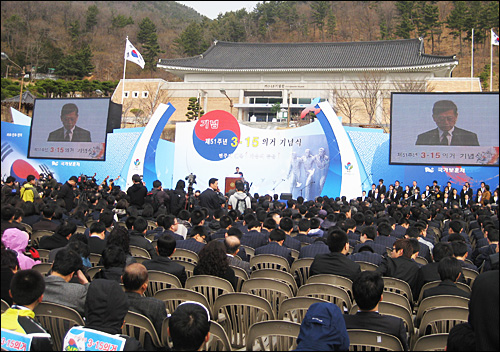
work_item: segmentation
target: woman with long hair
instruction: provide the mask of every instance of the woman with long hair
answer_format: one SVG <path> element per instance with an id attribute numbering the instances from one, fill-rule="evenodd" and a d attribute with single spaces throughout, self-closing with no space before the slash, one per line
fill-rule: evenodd
<path id="1" fill-rule="evenodd" d="M 233 269 L 229 265 L 229 261 L 226 252 L 224 242 L 216 240 L 213 240 L 203 247 L 199 254 L 199 261 L 193 271 L 193 275 L 210 275 L 219 277 L 228 280 L 236 291 L 237 280 Z"/>

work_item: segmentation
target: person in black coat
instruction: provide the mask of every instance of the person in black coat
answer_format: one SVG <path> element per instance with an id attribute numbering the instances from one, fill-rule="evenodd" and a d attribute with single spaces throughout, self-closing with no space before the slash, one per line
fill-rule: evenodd
<path id="1" fill-rule="evenodd" d="M 132 177 L 133 185 L 127 189 L 127 194 L 130 198 L 129 204 L 137 206 L 138 208 L 142 208 L 145 202 L 145 198 L 148 192 L 142 181 L 141 176 L 135 173 Z"/>
<path id="2" fill-rule="evenodd" d="M 378 314 L 378 306 L 382 298 L 384 286 L 384 282 L 381 274 L 373 271 L 364 271 L 356 277 L 352 284 L 353 295 L 356 302 L 358 304 L 359 310 L 355 315 L 343 314 L 344 321 L 347 329 L 362 329 L 373 330 L 394 336 L 399 339 L 403 347 L 404 351 L 408 351 L 408 346 L 406 329 L 403 321 L 401 318 L 385 315 Z"/>
<path id="3" fill-rule="evenodd" d="M 327 243 L 330 251 L 330 253 L 316 255 L 316 256 L 310 268 L 310 276 L 318 274 L 331 274 L 343 276 L 353 280 L 361 271 L 359 264 L 352 261 L 346 256 L 349 250 L 349 244 L 347 235 L 344 231 L 337 227 L 330 227 L 328 231 Z"/>
<path id="4" fill-rule="evenodd" d="M 457 279 L 462 275 L 462 267 L 460 263 L 456 258 L 452 257 L 446 257 L 441 260 L 438 264 L 438 271 L 441 281 L 441 282 L 438 286 L 427 289 L 423 292 L 422 300 L 423 299 L 434 296 L 443 295 L 450 295 L 459 296 L 467 298 L 470 298 L 470 294 L 456 286 Z"/>
<path id="5" fill-rule="evenodd" d="M 275 229 L 271 231 L 269 238 L 269 242 L 267 245 L 259 247 L 255 250 L 255 255 L 266 254 L 272 254 L 280 256 L 284 258 L 290 263 L 290 267 L 294 260 L 291 254 L 291 250 L 283 245 L 286 238 L 286 234 L 283 230 L 279 229 Z"/>
<path id="6" fill-rule="evenodd" d="M 176 241 L 171 235 L 164 233 L 158 238 L 157 242 L 156 249 L 158 256 L 153 259 L 147 260 L 143 262 L 143 264 L 147 270 L 151 270 L 160 271 L 175 275 L 177 277 L 178 277 L 183 287 L 184 287 L 187 277 L 184 266 L 173 261 L 169 258 L 175 251 L 176 245 Z"/>
<path id="7" fill-rule="evenodd" d="M 209 186 L 206 190 L 201 193 L 199 198 L 201 207 L 205 207 L 209 209 L 211 216 L 217 210 L 221 208 L 221 207 L 225 202 L 225 197 L 220 193 L 218 185 L 218 179 L 212 177 L 209 181 Z"/>
<path id="8" fill-rule="evenodd" d="M 63 199 L 65 203 L 65 207 L 68 212 L 70 212 L 74 207 L 75 206 L 74 201 L 75 197 L 74 193 L 74 189 L 78 180 L 79 179 L 75 176 L 71 176 L 69 180 L 62 186 L 58 194 L 58 199 Z"/>

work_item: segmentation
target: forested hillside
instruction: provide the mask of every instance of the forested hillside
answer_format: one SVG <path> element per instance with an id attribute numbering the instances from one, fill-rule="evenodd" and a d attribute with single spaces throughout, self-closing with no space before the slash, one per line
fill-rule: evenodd
<path id="1" fill-rule="evenodd" d="M 156 69 L 157 59 L 193 56 L 201 53 L 209 47 L 214 40 L 224 41 L 255 42 L 366 41 L 424 37 L 426 53 L 438 55 L 456 55 L 460 63 L 452 75 L 470 77 L 471 29 L 475 28 L 475 76 L 481 75 L 484 89 L 489 82 L 490 27 L 498 34 L 499 20 L 499 1 L 269 1 L 259 3 L 253 12 L 242 10 L 221 15 L 214 21 L 204 17 L 187 7 L 172 1 L 129 1 L 125 2 L 101 1 L 1 1 L 1 39 L 2 51 L 8 54 L 10 59 L 31 72 L 54 73 L 60 77 L 73 80 L 88 77 L 92 80 L 117 81 L 123 76 L 123 57 L 126 35 L 146 59 L 146 67 L 143 71 L 136 65 L 127 65 L 127 78 L 151 77 L 175 80 L 174 76 Z M 498 91 L 498 46 L 494 50 L 494 89 Z M 19 70 L 10 64 L 9 77 L 15 77 Z M 2 60 L 2 77 L 6 77 L 7 61 Z M 2 83 L 2 99 L 4 94 Z"/>

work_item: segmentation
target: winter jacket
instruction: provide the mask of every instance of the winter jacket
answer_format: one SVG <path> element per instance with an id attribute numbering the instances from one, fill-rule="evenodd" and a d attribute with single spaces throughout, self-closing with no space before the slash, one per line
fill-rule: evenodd
<path id="1" fill-rule="evenodd" d="M 17 252 L 17 256 L 20 267 L 21 270 L 25 270 L 30 269 L 36 264 L 42 263 L 41 261 L 32 259 L 24 254 L 29 240 L 29 234 L 16 228 L 8 228 L 4 233 L 2 237 L 2 241 L 6 247 L 12 250 Z"/>

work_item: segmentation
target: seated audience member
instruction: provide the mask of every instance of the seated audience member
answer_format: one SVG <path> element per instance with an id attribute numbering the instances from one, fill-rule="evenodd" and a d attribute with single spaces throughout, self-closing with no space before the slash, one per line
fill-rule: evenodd
<path id="1" fill-rule="evenodd" d="M 2 241 L 7 248 L 12 250 L 16 252 L 19 265 L 20 269 L 23 270 L 31 269 L 35 265 L 41 263 L 38 252 L 35 248 L 30 248 L 29 251 L 31 254 L 32 258 L 31 258 L 24 254 L 27 248 L 29 240 L 29 234 L 16 228 L 10 228 L 5 230 L 2 236 Z"/>
<path id="2" fill-rule="evenodd" d="M 175 251 L 176 247 L 176 241 L 171 235 L 167 233 L 163 233 L 158 239 L 156 245 L 156 250 L 158 254 L 155 258 L 148 260 L 144 261 L 143 264 L 147 270 L 153 270 L 165 272 L 174 275 L 178 277 L 183 287 L 184 287 L 187 277 L 184 266 L 171 260 L 170 257 Z"/>
<path id="3" fill-rule="evenodd" d="M 465 242 L 461 241 L 452 241 L 451 244 L 453 252 L 453 256 L 458 260 L 462 267 L 462 268 L 466 268 L 477 271 L 479 272 L 478 268 L 473 264 L 465 261 L 466 258 L 467 260 L 468 255 L 467 246 Z"/>
<path id="4" fill-rule="evenodd" d="M 388 248 L 392 248 L 393 243 L 398 239 L 397 237 L 393 236 L 390 235 L 393 230 L 390 224 L 386 222 L 382 223 L 377 226 L 377 235 L 374 241 L 376 243 L 384 246 Z"/>
<path id="5" fill-rule="evenodd" d="M 145 297 L 144 294 L 149 284 L 148 273 L 147 269 L 141 263 L 133 263 L 125 268 L 122 278 L 123 285 L 129 302 L 129 310 L 143 315 L 150 319 L 160 337 L 161 335 L 162 324 L 167 315 L 164 302 L 153 297 Z M 147 350 L 155 349 L 151 341 L 146 340 L 143 347 Z"/>
<path id="6" fill-rule="evenodd" d="M 95 334 L 104 336 L 107 340 L 111 339 L 115 344 L 124 343 L 123 351 L 144 351 L 143 346 L 134 338 L 121 334 L 125 318 L 129 308 L 129 302 L 126 294 L 118 283 L 110 280 L 96 279 L 90 284 L 85 302 L 85 329 Z M 77 335 L 81 333 L 81 327 L 74 326 L 69 330 L 64 339 L 63 350 L 69 350 L 70 341 Z M 85 350 L 86 345 L 82 346 Z"/>
<path id="7" fill-rule="evenodd" d="M 176 248 L 181 248 L 185 249 L 190 250 L 198 254 L 199 254 L 206 244 L 207 236 L 207 230 L 203 225 L 198 225 L 191 228 L 185 240 L 177 240 L 176 244 Z"/>
<path id="8" fill-rule="evenodd" d="M 41 214 L 42 212 L 42 218 L 37 222 L 32 225 L 32 229 L 33 231 L 44 230 L 56 232 L 58 225 L 56 222 L 52 221 L 52 217 L 54 216 L 55 212 L 55 206 L 52 204 L 48 204 L 43 207 Z"/>
<path id="9" fill-rule="evenodd" d="M 280 256 L 288 260 L 290 267 L 294 259 L 291 254 L 291 250 L 283 245 L 286 238 L 286 234 L 283 230 L 279 229 L 275 229 L 270 232 L 269 238 L 269 242 L 267 245 L 259 247 L 255 250 L 255 255 L 266 254 L 272 254 Z"/>
<path id="10" fill-rule="evenodd" d="M 378 314 L 378 307 L 379 303 L 383 298 L 384 282 L 381 273 L 374 271 L 364 271 L 356 277 L 353 282 L 352 289 L 354 298 L 359 308 L 358 312 L 354 315 L 343 314 L 345 324 L 347 329 L 363 329 L 379 331 L 397 337 L 400 341 L 405 351 L 408 351 L 407 335 L 404 323 L 401 318 Z"/>
<path id="11" fill-rule="evenodd" d="M 61 247 L 50 250 L 49 255 L 49 262 L 53 262 L 57 253 L 61 250 L 65 248 L 67 249 L 71 249 L 78 253 L 82 259 L 82 264 L 83 264 L 81 268 L 82 272 L 86 272 L 86 270 L 92 266 L 89 258 L 90 254 L 90 250 L 88 244 L 88 240 L 86 236 L 82 233 L 76 233 L 70 237 L 68 243 L 65 247 Z"/>
<path id="12" fill-rule="evenodd" d="M 414 226 L 410 226 L 407 230 L 405 236 L 405 238 L 411 239 L 413 238 L 417 240 L 419 244 L 419 256 L 424 258 L 429 262 L 432 260 L 430 247 L 426 244 L 422 242 L 426 240 L 422 240 L 420 230 L 418 227 Z"/>
<path id="13" fill-rule="evenodd" d="M 302 247 L 299 253 L 299 259 L 304 258 L 313 258 L 318 254 L 325 254 L 330 253 L 330 251 L 327 244 L 326 243 L 326 238 L 324 237 L 319 237 L 314 240 L 314 242 L 309 245 L 306 245 Z"/>
<path id="14" fill-rule="evenodd" d="M 39 249 L 46 249 L 51 250 L 56 248 L 65 247 L 68 243 L 71 236 L 75 233 L 77 229 L 77 225 L 73 223 L 69 222 L 63 222 L 57 229 L 53 235 L 47 236 L 42 237 L 39 242 Z"/>
<path id="15" fill-rule="evenodd" d="M 228 230 L 232 227 L 233 221 L 231 217 L 227 215 L 219 215 L 218 227 L 210 236 L 211 240 L 225 238 L 225 236 Z M 218 209 L 214 214 L 214 216 L 217 216 L 220 212 L 224 212 L 223 211 L 222 209 Z M 211 221 L 211 226 L 213 227 L 212 223 Z"/>
<path id="16" fill-rule="evenodd" d="M 349 347 L 349 338 L 341 310 L 337 305 L 326 302 L 312 304 L 307 311 L 301 325 L 299 334 L 297 338 L 297 346 L 295 351 L 347 351 Z"/>
<path id="17" fill-rule="evenodd" d="M 199 303 L 191 301 L 187 301 L 180 304 L 172 314 L 169 320 L 167 331 L 172 340 L 173 346 L 173 350 L 178 351 L 200 351 L 209 340 L 210 334 L 210 315 L 208 309 Z"/>
<path id="18" fill-rule="evenodd" d="M 428 297 L 440 295 L 454 295 L 469 298 L 470 294 L 461 289 L 456 286 L 456 283 L 460 275 L 462 275 L 462 267 L 457 259 L 453 257 L 446 257 L 441 260 L 438 264 L 438 271 L 441 281 L 439 285 L 435 287 L 427 289 L 423 292 L 422 298 L 424 299 Z"/>
<path id="19" fill-rule="evenodd" d="M 368 226 L 363 229 L 362 235 L 361 233 L 360 238 L 360 243 L 355 246 L 352 253 L 357 253 L 362 246 L 368 246 L 372 248 L 373 252 L 383 256 L 386 252 L 386 248 L 385 245 L 377 244 L 374 240 L 376 239 L 377 229 L 373 226 Z"/>
<path id="20" fill-rule="evenodd" d="M 261 223 L 257 220 L 253 220 L 248 225 L 248 232 L 243 234 L 241 240 L 241 244 L 251 247 L 255 249 L 264 245 L 268 244 L 268 237 L 261 232 Z M 222 225 L 222 221 L 223 217 L 221 220 Z"/>
<path id="21" fill-rule="evenodd" d="M 32 338 L 30 351 L 52 351 L 53 348 L 51 335 L 45 331 L 43 327 L 35 320 L 34 308 L 42 301 L 45 287 L 45 283 L 41 274 L 35 270 L 19 270 L 13 277 L 10 286 L 10 293 L 14 304 L 1 315 L 2 340 L 7 339 L 6 333 L 10 331 L 22 334 Z M 2 342 L 2 351 L 3 349 L 3 340 Z"/>
<path id="22" fill-rule="evenodd" d="M 499 242 L 499 233 L 498 229 L 490 229 L 487 235 L 488 245 L 480 248 L 476 248 L 473 255 L 474 263 L 478 268 L 484 265 L 484 270 L 491 270 L 490 263 L 488 263 L 489 256 L 493 255 L 497 250 Z"/>
<path id="23" fill-rule="evenodd" d="M 91 253 L 102 254 L 105 248 L 107 243 L 105 234 L 106 228 L 103 222 L 98 222 L 91 223 L 90 230 L 90 235 L 88 239 L 88 243 L 89 247 Z"/>
<path id="24" fill-rule="evenodd" d="M 9 290 L 11 281 L 13 276 L 19 269 L 19 263 L 17 257 L 17 253 L 9 249 L 5 248 L 2 241 L 1 254 L 0 256 L 1 260 L 1 277 L 0 275 L 1 283 L 0 289 L 1 291 L 1 299 L 5 301 L 10 305 L 13 305 L 12 299 L 9 294 Z"/>
<path id="25" fill-rule="evenodd" d="M 121 247 L 114 245 L 110 245 L 103 251 L 102 255 L 102 259 L 104 268 L 95 274 L 94 279 L 104 279 L 113 280 L 121 284 L 121 277 L 126 264 L 126 257 L 125 253 Z"/>
<path id="26" fill-rule="evenodd" d="M 75 309 L 83 316 L 85 301 L 89 284 L 88 280 L 79 268 L 83 265 L 80 255 L 74 251 L 69 249 L 63 249 L 57 253 L 52 267 L 51 274 L 45 278 L 45 288 L 44 301 L 60 304 Z M 69 283 L 74 275 L 78 278 L 79 283 Z"/>
<path id="27" fill-rule="evenodd" d="M 455 325 L 450 331 L 447 338 L 447 343 L 444 351 L 476 351 L 475 335 L 471 325 L 468 322 Z"/>
<path id="28" fill-rule="evenodd" d="M 279 223 L 279 228 L 285 232 L 286 233 L 286 237 L 284 242 L 283 245 L 288 248 L 293 249 L 297 251 L 300 251 L 301 246 L 301 242 L 297 239 L 293 238 L 290 234 L 292 233 L 294 225 L 293 220 L 289 217 L 282 217 Z"/>
<path id="29" fill-rule="evenodd" d="M 298 222 L 297 227 L 298 225 L 298 234 L 294 237 L 302 243 L 306 243 L 310 244 L 314 242 L 315 238 L 313 237 L 308 236 L 308 234 L 311 228 L 311 222 L 309 219 L 305 218 L 301 218 Z"/>
<path id="30" fill-rule="evenodd" d="M 149 240 L 145 238 L 146 231 L 147 229 L 148 223 L 146 219 L 142 217 L 139 217 L 134 221 L 132 231 L 129 233 L 130 245 L 142 248 L 149 252 L 151 258 L 154 258 L 156 255 L 155 249 Z"/>
<path id="31" fill-rule="evenodd" d="M 352 261 L 347 256 L 349 249 L 349 244 L 347 235 L 344 231 L 337 227 L 330 227 L 328 231 L 327 242 L 330 253 L 316 255 L 310 269 L 310 276 L 321 274 L 331 274 L 343 276 L 353 280 L 355 276 L 361 272 L 359 264 Z"/>
<path id="32" fill-rule="evenodd" d="M 234 271 L 229 265 L 229 260 L 226 254 L 224 243 L 220 241 L 211 241 L 199 252 L 199 260 L 193 271 L 193 275 L 210 275 L 219 277 L 228 280 L 236 292 L 237 280 Z"/>
<path id="33" fill-rule="evenodd" d="M 170 215 L 165 215 L 161 217 L 159 221 L 160 221 L 161 225 L 164 229 L 164 231 L 160 233 L 157 233 L 154 238 L 155 240 L 159 238 L 162 234 L 168 234 L 172 236 L 175 240 L 182 240 L 185 238 L 177 233 L 176 233 L 178 230 L 179 224 L 177 220 L 174 215 L 168 214 Z"/>
<path id="34" fill-rule="evenodd" d="M 241 268 L 247 272 L 248 276 L 250 276 L 250 263 L 239 259 L 234 256 L 239 254 L 240 246 L 240 239 L 236 236 L 229 236 L 224 239 L 224 244 L 226 249 L 226 253 L 228 257 L 229 263 L 231 265 Z"/>
<path id="35" fill-rule="evenodd" d="M 391 257 L 384 257 L 381 263 L 377 269 L 382 275 L 399 279 L 408 283 L 414 293 L 416 285 L 418 268 L 420 267 L 411 258 L 413 254 L 413 248 L 409 239 L 398 239 L 393 246 Z"/>
<path id="36" fill-rule="evenodd" d="M 130 251 L 128 230 L 121 226 L 117 226 L 112 230 L 107 238 L 107 247 L 112 245 L 116 245 L 120 247 L 124 250 L 126 257 L 126 265 L 137 262 L 132 255 Z M 102 265 L 102 257 L 98 265 Z"/>
<path id="37" fill-rule="evenodd" d="M 352 254 L 347 257 L 353 261 L 360 261 L 369 262 L 379 266 L 382 260 L 382 256 L 378 253 L 374 253 L 374 251 L 371 246 L 361 246 L 358 250 L 358 252 Z"/>

